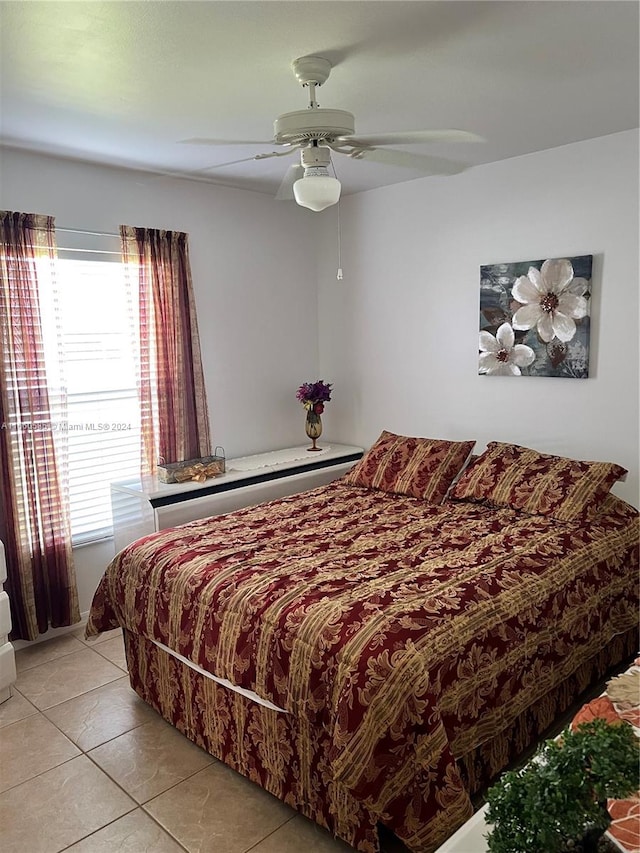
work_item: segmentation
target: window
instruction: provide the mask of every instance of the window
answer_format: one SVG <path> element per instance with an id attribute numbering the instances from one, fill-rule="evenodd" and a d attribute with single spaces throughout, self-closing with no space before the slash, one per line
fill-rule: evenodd
<path id="1" fill-rule="evenodd" d="M 75 546 L 113 535 L 109 486 L 112 481 L 138 478 L 140 470 L 140 432 L 136 361 L 138 349 L 137 299 L 132 298 L 118 247 L 103 251 L 70 247 L 66 233 L 60 247 L 55 280 L 42 295 L 42 317 L 45 348 L 56 346 L 62 374 L 53 383 L 67 390 L 67 422 L 54 425 L 58 440 L 66 442 L 68 455 L 68 475 L 72 540 Z"/>

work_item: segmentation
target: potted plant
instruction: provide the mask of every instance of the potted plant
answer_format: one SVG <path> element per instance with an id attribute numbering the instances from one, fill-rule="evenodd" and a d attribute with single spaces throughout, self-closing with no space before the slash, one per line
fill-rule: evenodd
<path id="1" fill-rule="evenodd" d="M 595 719 L 542 744 L 535 758 L 520 769 L 505 773 L 487 793 L 488 805 L 487 822 L 494 826 L 488 837 L 488 848 L 491 853 L 560 853 L 564 851 L 597 851 L 599 842 L 610 822 L 606 798 L 622 799 L 640 789 L 639 768 L 640 744 L 630 725 L 624 722 L 611 724 L 601 719 Z"/>

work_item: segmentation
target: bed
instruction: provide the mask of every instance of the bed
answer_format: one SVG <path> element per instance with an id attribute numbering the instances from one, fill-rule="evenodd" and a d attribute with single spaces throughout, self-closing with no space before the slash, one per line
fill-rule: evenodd
<path id="1" fill-rule="evenodd" d="M 638 645 L 638 511 L 608 491 L 625 472 L 620 466 L 563 459 L 495 441 L 461 473 L 474 442 L 446 442 L 385 433 L 344 478 L 312 491 L 148 535 L 120 551 L 107 569 L 93 600 L 86 634 L 123 627 L 131 684 L 138 694 L 191 740 L 360 851 L 378 852 L 378 823 L 390 828 L 414 853 L 431 853 L 472 814 L 471 797 L 531 743 L 612 665 L 632 656 Z"/>

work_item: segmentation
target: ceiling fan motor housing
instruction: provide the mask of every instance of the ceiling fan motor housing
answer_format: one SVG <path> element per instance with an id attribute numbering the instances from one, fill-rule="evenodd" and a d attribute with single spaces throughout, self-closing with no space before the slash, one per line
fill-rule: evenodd
<path id="1" fill-rule="evenodd" d="M 297 59 L 292 62 L 292 69 L 297 79 L 303 86 L 307 86 L 311 84 L 321 86 L 328 78 L 330 74 L 332 66 L 328 60 L 322 57 L 312 55 L 303 57 Z"/>
<path id="2" fill-rule="evenodd" d="M 332 139 L 351 136 L 355 133 L 355 123 L 353 114 L 342 110 L 318 108 L 319 109 L 294 111 L 280 115 L 274 122 L 274 142 L 294 144 L 314 139 Z"/>
<path id="3" fill-rule="evenodd" d="M 321 146 L 309 146 L 301 149 L 301 164 L 305 169 L 305 176 L 307 176 L 307 170 L 322 168 L 327 169 L 331 162 L 330 152 L 329 148 Z"/>

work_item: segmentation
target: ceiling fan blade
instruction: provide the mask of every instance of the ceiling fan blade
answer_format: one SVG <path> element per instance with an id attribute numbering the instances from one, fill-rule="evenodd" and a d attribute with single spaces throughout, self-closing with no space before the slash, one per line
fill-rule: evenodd
<path id="1" fill-rule="evenodd" d="M 265 140 L 261 141 L 253 140 L 227 140 L 208 138 L 191 138 L 187 139 L 181 140 L 177 144 L 208 145 L 206 146 L 243 145 L 270 145 L 279 144 L 271 140 Z"/>
<path id="2" fill-rule="evenodd" d="M 208 172 L 213 170 L 222 168 L 255 160 L 255 156 L 214 164 L 210 166 L 205 167 L 196 171 L 200 172 Z"/>
<path id="3" fill-rule="evenodd" d="M 282 151 L 272 151 L 272 152 L 256 154 L 252 156 L 216 164 L 197 170 L 200 172 L 204 172 L 252 161 L 258 161 L 275 157 L 279 157 L 288 156 L 296 151 L 295 147 L 288 150 Z"/>
<path id="4" fill-rule="evenodd" d="M 454 143 L 478 143 L 487 141 L 482 137 L 469 131 L 457 130 L 426 130 L 424 131 L 412 131 L 393 133 L 385 133 L 360 136 L 356 139 L 349 137 L 344 138 L 348 144 L 357 146 L 360 142 L 367 146 L 388 145 L 395 145 L 445 142 Z"/>
<path id="5" fill-rule="evenodd" d="M 290 200 L 294 199 L 293 186 L 296 181 L 304 176 L 304 167 L 299 164 L 293 164 L 287 170 L 276 194 L 275 199 L 282 201 Z"/>
<path id="6" fill-rule="evenodd" d="M 393 165 L 420 171 L 430 175 L 450 175 L 459 173 L 467 168 L 466 164 L 461 163 L 434 156 L 417 154 L 391 149 L 383 149 L 373 148 L 355 152 L 351 155 L 356 159 L 370 160 L 388 165 Z"/>

